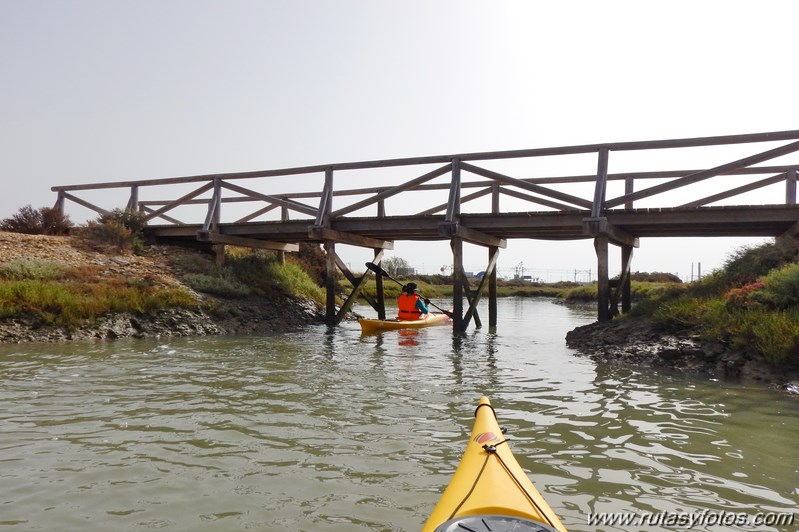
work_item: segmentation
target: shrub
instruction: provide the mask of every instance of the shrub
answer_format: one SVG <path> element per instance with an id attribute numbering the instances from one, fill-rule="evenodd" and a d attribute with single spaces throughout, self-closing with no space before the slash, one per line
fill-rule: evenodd
<path id="1" fill-rule="evenodd" d="M 111 246 L 121 251 L 130 250 L 138 254 L 144 249 L 144 243 L 140 235 L 145 225 L 144 214 L 136 211 L 116 209 L 102 215 L 95 221 L 89 221 L 81 231 L 82 236 L 88 240 L 100 246 Z"/>
<path id="2" fill-rule="evenodd" d="M 791 264 L 773 271 L 765 276 L 756 284 L 757 288 L 748 295 L 748 299 L 772 309 L 782 310 L 792 307 L 799 307 L 799 264 Z"/>
<path id="3" fill-rule="evenodd" d="M 17 259 L 4 264 L 0 265 L 0 278 L 12 280 L 32 280 L 57 279 L 63 277 L 65 273 L 64 267 L 59 263 L 51 261 L 32 259 Z"/>
<path id="4" fill-rule="evenodd" d="M 569 290 L 564 294 L 564 299 L 569 302 L 576 302 L 593 301 L 597 299 L 598 289 L 597 284 L 592 284 L 590 285 L 580 286 Z"/>
<path id="5" fill-rule="evenodd" d="M 324 285 L 326 276 L 326 255 L 320 244 L 300 242 L 299 247 L 299 252 L 290 255 L 292 261 L 300 265 L 314 281 L 317 285 Z"/>
<path id="6" fill-rule="evenodd" d="M 214 267 L 209 274 L 191 274 L 186 276 L 186 281 L 192 289 L 201 292 L 214 295 L 225 298 L 235 298 L 244 297 L 251 294 L 251 290 L 237 278 L 231 269 L 226 267 Z"/>
<path id="7" fill-rule="evenodd" d="M 750 283 L 787 263 L 792 262 L 797 256 L 796 246 L 788 246 L 782 243 L 773 242 L 754 247 L 744 247 L 732 254 L 725 264 L 723 276 L 728 285 L 738 285 Z"/>
<path id="8" fill-rule="evenodd" d="M 675 330 L 691 328 L 697 325 L 704 312 L 703 307 L 703 303 L 698 299 L 688 296 L 684 296 L 673 300 L 665 302 L 659 306 L 652 316 L 655 323 L 667 330 Z"/>
<path id="9" fill-rule="evenodd" d="M 724 297 L 729 308 L 753 308 L 757 306 L 754 300 L 750 299 L 750 296 L 755 292 L 762 289 L 764 285 L 762 281 L 756 281 L 740 287 L 732 288 L 726 293 Z"/>
<path id="10" fill-rule="evenodd" d="M 760 352 L 768 362 L 776 365 L 784 362 L 799 355 L 799 310 L 795 309 L 791 311 L 771 312 L 766 316 L 755 317 L 751 326 L 751 338 L 752 346 Z"/>
<path id="11" fill-rule="evenodd" d="M 631 280 L 634 281 L 654 283 L 682 283 L 682 280 L 674 274 L 661 272 L 636 272 L 631 274 Z"/>
<path id="12" fill-rule="evenodd" d="M 11 217 L 0 221 L 0 230 L 4 231 L 28 234 L 57 235 L 67 235 L 73 225 L 69 218 L 58 209 L 45 207 L 35 210 L 29 205 L 19 209 L 17 213 Z"/>

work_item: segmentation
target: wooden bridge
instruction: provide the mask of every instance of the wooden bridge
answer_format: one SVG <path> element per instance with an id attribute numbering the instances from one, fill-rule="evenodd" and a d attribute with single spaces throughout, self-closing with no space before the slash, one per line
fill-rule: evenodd
<path id="1" fill-rule="evenodd" d="M 149 236 L 170 243 L 215 248 L 233 245 L 287 252 L 298 251 L 300 242 L 322 243 L 327 257 L 327 322 L 338 324 L 360 294 L 371 271 L 352 273 L 336 252 L 337 244 L 371 248 L 376 264 L 397 240 L 449 242 L 453 253 L 454 330 L 465 330 L 473 318 L 481 326 L 476 304 L 487 290 L 489 325 L 496 325 L 496 267 L 499 251 L 512 238 L 558 240 L 593 239 L 598 265 L 598 320 L 607 320 L 630 307 L 630 275 L 633 252 L 641 238 L 737 236 L 799 238 L 799 209 L 796 202 L 797 160 L 790 160 L 799 149 L 799 130 L 742 135 L 598 144 L 343 163 L 271 170 L 51 187 L 58 195 L 56 206 L 63 211 L 67 200 L 101 214 L 120 207 L 145 212 Z M 463 266 L 463 243 L 475 244 L 487 248 L 486 273 L 475 290 L 468 282 Z M 334 278 L 337 267 L 355 288 L 339 309 L 335 303 Z M 620 279 L 609 280 L 609 244 L 620 247 L 622 270 Z M 386 316 L 380 277 L 377 296 L 363 294 L 381 318 Z M 159 193 L 160 197 L 144 197 L 144 192 Z"/>

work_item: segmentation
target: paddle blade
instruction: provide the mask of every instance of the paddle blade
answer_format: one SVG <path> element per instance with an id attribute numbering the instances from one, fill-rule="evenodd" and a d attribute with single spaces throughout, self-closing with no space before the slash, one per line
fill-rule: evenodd
<path id="1" fill-rule="evenodd" d="M 389 276 L 389 274 L 379 266 L 371 262 L 366 262 L 365 265 L 368 269 L 379 275 L 385 276 Z"/>

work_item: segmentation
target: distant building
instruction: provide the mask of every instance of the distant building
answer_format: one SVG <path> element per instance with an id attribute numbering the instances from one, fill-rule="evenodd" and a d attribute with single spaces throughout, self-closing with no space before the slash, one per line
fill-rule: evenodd
<path id="1" fill-rule="evenodd" d="M 412 276 L 416 275 L 416 271 L 415 268 L 405 267 L 398 267 L 396 272 L 397 276 Z"/>

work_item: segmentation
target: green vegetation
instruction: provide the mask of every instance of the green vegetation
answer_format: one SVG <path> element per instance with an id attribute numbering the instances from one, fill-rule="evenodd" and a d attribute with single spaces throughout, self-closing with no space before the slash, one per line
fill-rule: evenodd
<path id="1" fill-rule="evenodd" d="M 165 288 L 150 280 L 104 275 L 99 267 L 91 266 L 69 268 L 58 262 L 26 259 L 0 264 L 0 318 L 31 317 L 44 323 L 72 327 L 84 321 L 92 322 L 102 315 L 117 312 L 146 313 L 165 308 L 192 308 L 200 304 L 190 291 L 182 288 Z M 206 256 L 180 254 L 175 262 L 190 272 L 185 280 L 194 290 L 226 298 L 237 298 L 251 296 L 273 297 L 277 295 L 303 296 L 324 304 L 324 291 L 311 275 L 319 276 L 325 261 L 319 261 L 319 247 L 306 246 L 295 260 L 279 263 L 276 253 L 257 253 L 229 247 L 224 266 L 217 266 Z M 147 252 L 142 233 L 145 226 L 144 214 L 136 211 L 115 209 L 76 229 L 56 210 L 43 208 L 36 212 L 28 205 L 13 217 L 0 222 L 0 230 L 31 234 L 64 234 L 69 230 L 57 231 L 51 227 L 68 227 L 89 246 L 100 251 L 119 253 L 131 252 L 141 254 Z"/>
<path id="2" fill-rule="evenodd" d="M 185 280 L 195 290 L 229 299 L 254 295 L 264 297 L 279 295 L 292 295 L 306 297 L 322 305 L 325 300 L 324 290 L 316 283 L 300 264 L 290 259 L 283 264 L 278 260 L 276 253 L 263 253 L 251 252 L 238 248 L 229 248 L 225 258 L 225 265 L 206 267 L 195 265 L 195 272 L 188 275 Z"/>
<path id="3" fill-rule="evenodd" d="M 633 313 L 651 315 L 656 324 L 668 331 L 694 330 L 702 339 L 722 343 L 736 349 L 753 349 L 774 365 L 799 362 L 799 265 L 796 261 L 799 254 L 795 243 L 787 244 L 782 242 L 742 249 L 731 257 L 722 269 L 695 283 L 682 292 L 667 293 L 633 309 Z"/>
<path id="4" fill-rule="evenodd" d="M 113 312 L 125 312 L 144 313 L 160 308 L 189 307 L 196 306 L 196 302 L 188 290 L 177 288 L 160 288 L 146 280 L 101 277 L 99 268 L 66 268 L 49 261 L 21 260 L 7 263 L 0 267 L 0 318 L 31 316 L 41 319 L 44 323 L 67 326 L 74 326 L 85 320 L 92 321 L 100 316 Z"/>

